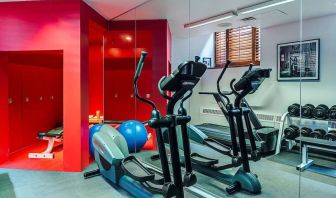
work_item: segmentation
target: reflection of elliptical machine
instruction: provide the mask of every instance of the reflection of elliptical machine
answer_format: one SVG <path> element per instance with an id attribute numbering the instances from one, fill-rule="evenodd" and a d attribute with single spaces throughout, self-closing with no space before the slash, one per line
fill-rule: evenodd
<path id="1" fill-rule="evenodd" d="M 225 94 L 220 90 L 219 83 L 230 63 L 228 60 L 218 79 L 217 88 L 219 93 L 227 100 L 226 107 L 228 114 L 232 144 L 232 148 L 226 146 L 207 136 L 199 130 L 189 130 L 189 136 L 192 141 L 190 142 L 192 163 L 195 170 L 223 182 L 230 184 L 230 186 L 225 190 L 230 194 L 240 190 L 244 190 L 251 193 L 257 194 L 261 192 L 261 185 L 256 175 L 250 172 L 249 159 L 246 147 L 243 122 L 243 118 L 244 116 L 245 124 L 252 147 L 251 157 L 255 162 L 261 158 L 255 146 L 255 142 L 248 116 L 250 109 L 246 107 L 242 107 L 242 99 L 248 94 L 256 90 L 264 79 L 269 77 L 270 69 L 256 69 L 254 70 L 250 67 L 249 69 L 235 85 L 233 85 L 235 80 L 231 81 L 230 86 L 232 91 Z M 226 173 L 225 169 L 242 166 L 234 175 Z M 233 106 L 227 96 L 234 93 L 237 96 Z M 231 163 L 224 163 L 220 160 L 224 155 L 231 157 Z M 181 103 L 179 114 L 186 114 L 186 110 Z M 191 93 L 183 98 L 182 102 L 191 95 Z M 239 139 L 237 143 L 237 134 Z"/>
<path id="2" fill-rule="evenodd" d="M 190 116 L 177 116 L 170 113 L 176 103 L 184 93 L 192 89 L 197 83 L 207 68 L 195 63 L 191 61 L 180 65 L 170 76 L 161 79 L 158 86 L 163 96 L 169 98 L 167 112 L 167 116 L 162 117 L 153 102 L 141 97 L 138 92 L 137 84 L 143 65 L 144 59 L 147 53 L 143 51 L 134 78 L 134 89 L 137 99 L 152 106 L 152 118 L 148 121 L 148 125 L 156 130 L 157 143 L 161 162 L 162 173 L 158 173 L 146 167 L 133 156 L 129 154 L 126 141 L 119 132 L 109 125 L 102 125 L 99 131 L 93 135 L 93 141 L 95 161 L 97 162 L 99 169 L 85 173 L 83 177 L 88 178 L 102 174 L 108 181 L 118 185 L 134 196 L 139 198 L 152 197 L 157 194 L 161 194 L 164 197 L 171 197 L 175 196 L 180 198 L 184 197 L 183 186 L 190 186 L 196 183 L 196 177 L 193 173 L 190 165 L 182 180 L 176 134 L 176 127 L 183 125 L 190 121 Z M 163 141 L 161 128 L 168 128 L 171 154 L 172 169 L 174 182 L 172 183 L 166 151 Z M 185 148 L 185 161 L 190 161 L 190 153 Z M 176 92 L 171 96 L 167 96 L 164 91 L 172 91 Z M 183 145 L 189 148 L 188 141 Z"/>

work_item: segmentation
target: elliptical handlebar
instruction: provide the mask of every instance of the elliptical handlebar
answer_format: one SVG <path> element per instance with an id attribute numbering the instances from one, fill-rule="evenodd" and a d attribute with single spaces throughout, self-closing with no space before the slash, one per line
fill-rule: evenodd
<path id="1" fill-rule="evenodd" d="M 136 98 L 143 102 L 148 104 L 155 110 L 157 109 L 156 105 L 152 101 L 142 97 L 139 95 L 137 83 L 138 83 L 138 80 L 141 74 L 142 68 L 143 70 L 144 61 L 147 55 L 147 52 L 142 50 L 141 55 L 138 65 L 136 69 L 136 73 L 135 74 L 133 84 L 134 82 L 134 90 Z"/>
<path id="2" fill-rule="evenodd" d="M 165 91 L 161 89 L 161 86 L 160 86 L 162 82 L 165 78 L 165 76 L 164 76 L 159 80 L 158 85 L 158 89 L 160 93 L 164 98 L 168 100 L 172 100 L 173 98 L 165 93 Z"/>
<path id="3" fill-rule="evenodd" d="M 190 98 L 193 92 L 191 89 L 188 94 L 189 95 L 184 96 L 181 100 L 180 105 L 180 107 L 184 107 L 183 106 L 184 101 L 185 101 L 189 98 Z"/>
<path id="4" fill-rule="evenodd" d="M 134 82 L 135 81 L 140 77 L 141 72 L 143 68 L 144 62 L 145 57 L 146 59 L 147 53 L 146 51 L 142 51 L 141 54 L 137 69 L 136 70 L 134 78 Z"/>
<path id="5" fill-rule="evenodd" d="M 228 103 L 230 103 L 230 99 L 227 96 L 227 95 L 231 95 L 233 92 L 232 91 L 227 93 L 221 91 L 220 85 L 219 84 L 221 80 L 222 79 L 224 74 L 226 71 L 226 70 L 231 63 L 230 59 L 229 61 L 228 59 L 227 61 L 217 80 L 217 90 L 220 95 L 226 99 Z"/>

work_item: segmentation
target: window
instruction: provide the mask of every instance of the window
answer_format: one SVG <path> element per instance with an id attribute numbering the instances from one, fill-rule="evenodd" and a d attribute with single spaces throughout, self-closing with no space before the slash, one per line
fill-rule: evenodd
<path id="1" fill-rule="evenodd" d="M 229 29 L 224 32 L 215 32 L 215 67 L 221 67 L 225 64 L 227 59 L 231 60 L 232 62 L 231 66 L 241 66 L 248 65 L 251 63 L 256 65 L 260 65 L 260 32 L 259 28 L 248 26 L 241 27 Z"/>

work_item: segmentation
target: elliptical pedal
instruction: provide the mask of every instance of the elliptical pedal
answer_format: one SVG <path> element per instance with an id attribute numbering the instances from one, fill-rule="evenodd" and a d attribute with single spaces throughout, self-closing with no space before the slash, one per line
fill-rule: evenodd
<path id="1" fill-rule="evenodd" d="M 194 163 L 201 166 L 207 167 L 211 167 L 219 163 L 218 159 L 214 159 L 203 156 L 197 153 L 192 153 L 191 155 L 191 159 L 192 163 Z"/>
<path id="2" fill-rule="evenodd" d="M 207 138 L 205 139 L 204 140 L 204 144 L 215 150 L 220 153 L 224 154 L 225 155 L 229 155 L 230 157 L 231 153 L 231 149 L 232 151 L 231 147 L 229 147 L 211 138 Z"/>
<path id="3" fill-rule="evenodd" d="M 143 165 L 133 156 L 132 155 L 127 157 L 122 160 L 122 169 L 124 170 L 125 174 L 126 175 L 132 178 L 137 181 L 142 182 L 151 181 L 149 180 L 154 180 L 155 176 L 155 174 L 150 171 Z"/>

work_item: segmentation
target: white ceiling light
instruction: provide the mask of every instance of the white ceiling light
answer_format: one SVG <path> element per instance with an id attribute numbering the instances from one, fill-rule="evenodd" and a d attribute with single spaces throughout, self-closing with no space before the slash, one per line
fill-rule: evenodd
<path id="1" fill-rule="evenodd" d="M 218 15 L 211 17 L 200 20 L 194 22 L 188 23 L 184 25 L 184 28 L 194 28 L 202 26 L 213 23 L 224 20 L 231 18 L 236 15 L 232 12 L 228 12 L 230 13 L 226 13 L 219 15 Z"/>
<path id="2" fill-rule="evenodd" d="M 258 4 L 248 7 L 241 9 L 237 10 L 238 14 L 243 14 L 241 15 L 247 14 L 264 9 L 276 6 L 287 3 L 295 1 L 295 0 L 273 0 Z"/>

